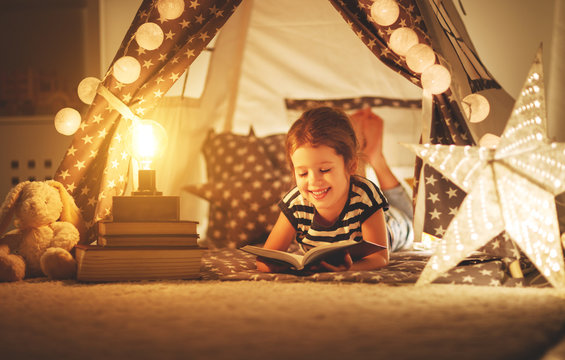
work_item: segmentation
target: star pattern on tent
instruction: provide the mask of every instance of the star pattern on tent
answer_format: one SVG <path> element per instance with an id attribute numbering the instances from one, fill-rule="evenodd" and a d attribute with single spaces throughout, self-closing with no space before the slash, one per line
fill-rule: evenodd
<path id="1" fill-rule="evenodd" d="M 546 134 L 546 119 L 541 50 L 537 54 L 521 94 L 516 102 L 507 125 L 496 148 L 446 145 L 410 145 L 416 154 L 464 190 L 467 195 L 421 275 L 418 284 L 429 283 L 442 273 L 453 267 L 470 254 L 504 231 L 519 246 L 541 273 L 556 288 L 565 288 L 565 270 L 554 197 L 565 190 L 565 143 L 551 143 Z"/>
<path id="2" fill-rule="evenodd" d="M 121 56 L 131 56 L 137 59 L 141 67 L 139 79 L 130 84 L 121 83 L 112 76 L 111 66 L 100 84 L 136 115 L 143 117 L 147 115 L 220 29 L 242 0 L 226 0 L 218 2 L 211 0 L 192 1 L 190 6 L 186 2 L 184 12 L 176 19 L 169 20 L 162 18 L 156 8 L 157 2 L 152 0 L 144 0 L 141 4 L 139 10 L 116 55 L 116 60 Z M 85 114 L 81 125 L 55 174 L 55 179 L 62 182 L 73 196 L 89 228 L 88 233 L 89 240 L 94 240 L 95 233 L 91 227 L 99 221 L 109 217 L 113 196 L 123 195 L 126 189 L 130 162 L 129 150 L 123 140 L 128 129 L 129 119 L 112 106 L 105 97 L 97 95 Z M 135 33 L 140 25 L 149 21 L 158 23 L 166 37 L 158 49 L 149 51 L 138 46 L 135 40 Z M 79 189 L 86 188 L 90 189 L 88 193 L 82 193 Z"/>

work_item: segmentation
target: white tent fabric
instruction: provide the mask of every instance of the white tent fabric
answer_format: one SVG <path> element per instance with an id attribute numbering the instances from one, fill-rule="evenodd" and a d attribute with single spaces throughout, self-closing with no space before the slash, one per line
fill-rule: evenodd
<path id="1" fill-rule="evenodd" d="M 242 4 L 245 12 L 252 5 L 248 32 L 243 57 L 236 109 L 233 120 L 233 130 L 244 132 L 252 124 L 259 135 L 275 131 L 286 131 L 287 124 L 280 121 L 286 117 L 283 99 L 287 97 L 294 98 L 333 98 L 372 95 L 405 98 L 417 98 L 421 96 L 420 89 L 392 71 L 370 52 L 327 0 L 315 0 L 306 2 L 297 0 L 288 1 L 262 0 Z M 269 109 L 265 112 L 257 113 L 258 108 Z M 302 7 L 302 11 L 295 11 L 298 6 Z"/>

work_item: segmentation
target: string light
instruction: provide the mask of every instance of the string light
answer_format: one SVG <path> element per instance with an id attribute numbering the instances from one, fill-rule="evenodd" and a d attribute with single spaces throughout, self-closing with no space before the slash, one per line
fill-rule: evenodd
<path id="1" fill-rule="evenodd" d="M 164 36 L 163 32 L 160 26 L 154 23 L 148 22 L 141 25 L 136 32 L 135 36 L 131 37 L 129 41 L 125 47 L 124 54 L 127 53 L 131 42 L 135 39 L 139 46 L 147 50 L 153 50 L 159 47 L 162 43 Z M 141 73 L 141 66 L 138 60 L 131 56 L 123 56 L 116 61 L 106 76 L 113 75 L 115 79 L 124 84 L 130 84 L 136 81 L 139 77 Z M 57 131 L 65 135 L 71 135 L 75 133 L 80 125 L 81 121 L 80 113 L 72 108 L 64 108 L 57 113 L 54 119 L 54 124 Z M 179 17 L 184 11 L 184 0 L 159 0 L 153 2 L 153 7 L 156 7 L 161 17 L 160 22 Z M 80 100 L 89 105 L 93 103 L 100 85 L 106 78 L 100 80 L 94 77 L 87 77 L 80 82 L 77 88 L 77 93 Z M 125 109 L 128 105 L 122 104 Z"/>
<path id="2" fill-rule="evenodd" d="M 409 49 L 418 44 L 418 37 L 415 31 L 410 28 L 406 27 L 401 27 L 394 30 L 391 34 L 389 41 L 389 45 L 392 50 L 399 55 L 404 56 L 406 55 Z"/>
<path id="3" fill-rule="evenodd" d="M 492 148 L 496 148 L 498 144 L 500 141 L 500 137 L 490 133 L 487 133 L 483 135 L 479 141 L 479 145 L 483 147 Z"/>
<path id="4" fill-rule="evenodd" d="M 135 38 L 138 45 L 147 50 L 153 50 L 158 48 L 162 44 L 164 37 L 163 31 L 160 26 L 152 22 L 148 22 L 141 25 L 136 32 Z"/>
<path id="5" fill-rule="evenodd" d="M 82 80 L 79 84 L 77 88 L 77 93 L 80 100 L 87 104 L 92 104 L 93 101 L 96 95 L 96 91 L 101 81 L 97 78 L 93 77 L 87 77 Z"/>
<path id="6" fill-rule="evenodd" d="M 113 75 L 116 79 L 122 83 L 127 84 L 133 83 L 139 78 L 141 71 L 141 66 L 138 60 L 133 57 L 129 56 L 124 56 L 115 61 L 113 68 Z"/>
<path id="7" fill-rule="evenodd" d="M 434 64 L 436 57 L 435 53 L 431 47 L 425 44 L 420 43 L 413 46 L 407 51 L 406 56 L 406 62 L 409 68 L 416 73 L 421 73 Z"/>
<path id="8" fill-rule="evenodd" d="M 449 71 L 443 66 L 438 64 L 434 64 L 428 68 L 422 73 L 421 80 L 423 88 L 430 92 L 432 94 L 440 94 L 446 91 L 449 87 L 451 83 L 451 76 Z"/>
<path id="9" fill-rule="evenodd" d="M 490 105 L 487 99 L 483 96 L 475 93 L 466 96 L 462 101 L 462 107 L 467 118 L 471 123 L 475 123 L 480 122 L 486 119 L 490 111 Z"/>
<path id="10" fill-rule="evenodd" d="M 54 125 L 56 130 L 60 133 L 67 136 L 72 135 L 76 132 L 80 125 L 81 121 L 81 117 L 80 113 L 76 110 L 72 108 L 67 108 L 60 109 L 56 114 L 54 120 Z"/>
<path id="11" fill-rule="evenodd" d="M 399 15 L 399 7 L 395 0 L 375 0 L 371 6 L 371 17 L 378 25 L 385 26 L 389 26 L 393 24 L 398 19 Z"/>
<path id="12" fill-rule="evenodd" d="M 159 0 L 157 4 L 157 8 L 160 14 L 164 19 L 171 20 L 175 19 L 182 15 L 184 11 L 184 0 Z"/>

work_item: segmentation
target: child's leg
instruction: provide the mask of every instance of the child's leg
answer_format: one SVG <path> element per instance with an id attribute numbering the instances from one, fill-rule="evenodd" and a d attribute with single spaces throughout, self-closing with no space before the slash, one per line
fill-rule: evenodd
<path id="1" fill-rule="evenodd" d="M 414 220 L 413 219 L 413 211 L 412 202 L 409 196 L 401 184 L 395 187 L 390 189 L 382 190 L 389 203 L 389 205 L 398 209 L 403 212 L 410 221 Z"/>
<path id="2" fill-rule="evenodd" d="M 375 172 L 380 188 L 390 204 L 390 209 L 385 214 L 387 225 L 391 239 L 391 250 L 394 251 L 411 246 L 413 239 L 413 214 L 412 203 L 408 195 L 388 165 L 383 153 L 383 119 L 371 112 L 370 107 L 359 111 L 351 116 L 353 122 L 361 145 L 361 149 L 367 162 L 371 165 Z"/>
<path id="3" fill-rule="evenodd" d="M 412 246 L 414 238 L 413 227 L 412 220 L 404 212 L 393 206 L 390 206 L 389 210 L 385 212 L 385 217 L 389 234 L 391 252 L 398 251 L 404 249 L 408 249 Z"/>

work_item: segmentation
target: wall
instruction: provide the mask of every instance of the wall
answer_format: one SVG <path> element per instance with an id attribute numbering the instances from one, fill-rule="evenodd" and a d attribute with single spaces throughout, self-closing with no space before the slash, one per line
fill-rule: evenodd
<path id="1" fill-rule="evenodd" d="M 543 43 L 544 70 L 548 103 L 559 102 L 559 94 L 552 95 L 551 90 L 554 85 L 552 81 L 557 78 L 551 73 L 556 64 L 552 64 L 552 51 L 557 47 L 553 44 L 554 16 L 556 0 L 464 0 L 458 1 L 454 0 L 480 58 L 494 77 L 510 95 L 516 98 L 521 90 L 535 55 L 539 47 Z M 558 131 L 556 114 L 551 112 L 548 121 L 548 133 L 550 137 L 556 136 Z M 464 14 L 459 5 L 466 11 Z"/>
<path id="2" fill-rule="evenodd" d="M 140 0 L 122 0 L 118 1 L 112 0 L 98 0 L 100 5 L 100 74 L 105 74 L 116 54 L 126 33 L 129 28 L 142 1 Z"/>
<path id="3" fill-rule="evenodd" d="M 53 124 L 53 116 L 61 107 L 75 105 L 85 107 L 76 96 L 76 86 L 86 75 L 99 76 L 98 0 L 20 0 L 0 2 L 0 47 L 2 51 L 0 58 L 0 77 L 8 81 L 0 84 L 0 93 L 10 95 L 5 108 L 10 107 L 10 112 L 0 112 L 0 201 L 14 183 L 30 179 L 41 180 L 52 178 L 69 145 L 71 138 L 57 133 Z M 16 78 L 15 73 L 25 76 Z"/>

